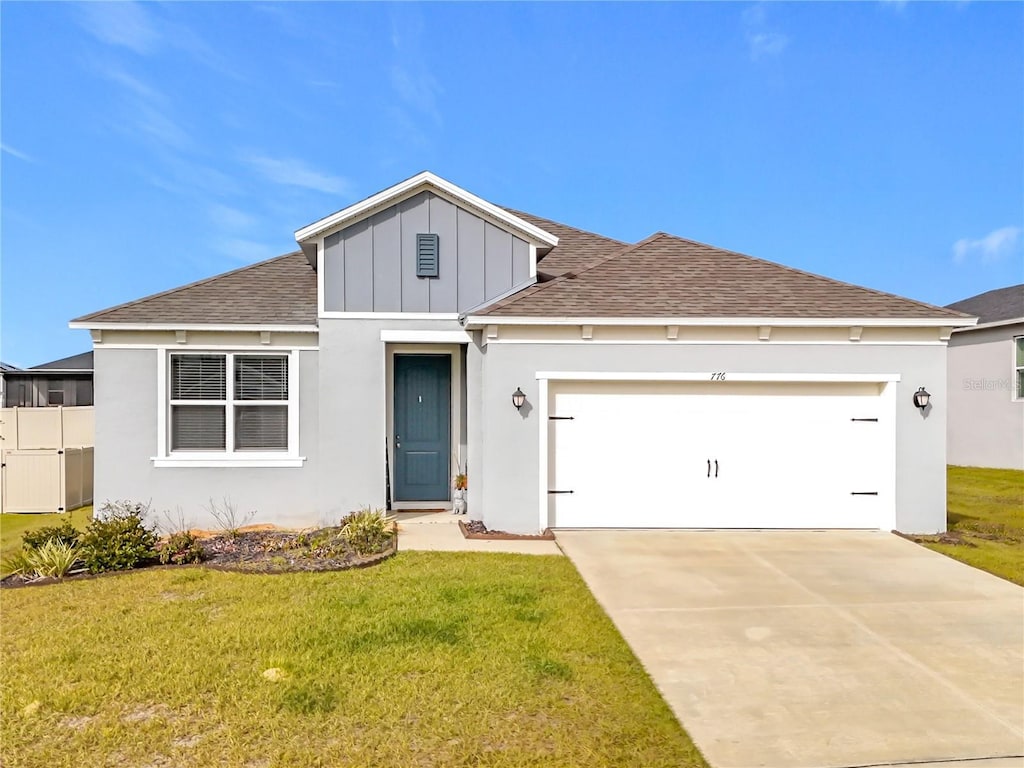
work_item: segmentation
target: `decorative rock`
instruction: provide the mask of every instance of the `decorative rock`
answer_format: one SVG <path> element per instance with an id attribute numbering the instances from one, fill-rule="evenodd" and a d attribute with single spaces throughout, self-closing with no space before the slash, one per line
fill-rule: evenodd
<path id="1" fill-rule="evenodd" d="M 261 675 L 266 679 L 272 681 L 279 681 L 287 678 L 288 674 L 286 671 L 280 668 L 267 668 Z"/>

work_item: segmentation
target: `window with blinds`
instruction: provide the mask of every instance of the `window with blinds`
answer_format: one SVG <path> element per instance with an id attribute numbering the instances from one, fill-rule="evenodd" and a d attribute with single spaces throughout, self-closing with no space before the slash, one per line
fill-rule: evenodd
<path id="1" fill-rule="evenodd" d="M 286 404 L 288 399 L 288 357 L 277 355 L 271 356 L 241 355 L 234 358 L 234 397 L 236 402 L 245 402 L 245 405 L 234 405 L 234 446 L 237 451 L 258 450 L 287 451 L 288 429 L 288 408 Z"/>
<path id="2" fill-rule="evenodd" d="M 172 354 L 170 358 L 170 448 L 172 452 L 199 451 L 209 452 L 288 451 L 289 426 L 288 355 L 255 355 L 227 353 L 223 354 Z"/>

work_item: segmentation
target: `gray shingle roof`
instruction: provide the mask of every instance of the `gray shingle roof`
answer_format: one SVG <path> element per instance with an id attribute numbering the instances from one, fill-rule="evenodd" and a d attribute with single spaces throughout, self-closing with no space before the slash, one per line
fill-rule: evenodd
<path id="1" fill-rule="evenodd" d="M 29 370 L 35 371 L 44 370 L 56 370 L 67 371 L 80 370 L 83 372 L 89 372 L 93 371 L 93 351 L 88 351 L 35 366 Z"/>
<path id="2" fill-rule="evenodd" d="M 960 313 L 874 290 L 860 287 L 660 232 L 577 273 L 567 273 L 547 283 L 537 285 L 501 301 L 478 314 L 498 316 L 607 317 L 741 317 L 844 318 L 878 317 L 891 318 L 962 318 Z"/>
<path id="3" fill-rule="evenodd" d="M 258 324 L 291 325 L 317 325 L 316 274 L 300 251 L 274 258 L 117 306 L 76 318 L 73 322 L 249 325 Z"/>
<path id="4" fill-rule="evenodd" d="M 614 239 L 512 209 L 506 208 L 508 212 L 551 233 L 559 238 L 559 245 L 538 260 L 538 271 L 548 276 L 556 276 L 569 271 L 578 271 L 620 250 L 629 244 Z"/>
<path id="5" fill-rule="evenodd" d="M 316 275 L 300 251 L 292 253 L 83 316 L 71 321 L 85 323 L 238 324 L 315 325 L 317 321 Z M 569 269 L 580 269 L 627 245 L 616 240 L 511 209 L 505 210 L 560 237 L 559 245 L 542 259 L 538 269 L 547 275 L 557 275 Z"/>
<path id="6" fill-rule="evenodd" d="M 947 308 L 978 316 L 978 324 L 982 324 L 1017 319 L 1024 319 L 1024 284 L 988 291 L 951 304 Z"/>
<path id="7" fill-rule="evenodd" d="M 490 307 L 478 314 L 514 316 L 643 317 L 811 317 L 963 318 L 954 308 L 946 309 L 838 281 L 689 240 L 661 233 L 633 245 L 507 208 L 512 213 L 559 237 L 559 245 L 541 259 L 538 266 L 541 282 Z M 78 323 L 127 323 L 250 325 L 315 325 L 317 321 L 316 275 L 300 251 L 295 252 L 77 318 Z"/>

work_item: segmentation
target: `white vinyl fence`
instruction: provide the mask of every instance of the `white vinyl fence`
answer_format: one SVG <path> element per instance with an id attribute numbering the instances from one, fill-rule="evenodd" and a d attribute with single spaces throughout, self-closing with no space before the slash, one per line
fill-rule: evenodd
<path id="1" fill-rule="evenodd" d="M 0 408 L 0 513 L 44 513 L 65 512 L 93 503 L 94 410 L 92 406 L 78 407 L 18 408 Z"/>

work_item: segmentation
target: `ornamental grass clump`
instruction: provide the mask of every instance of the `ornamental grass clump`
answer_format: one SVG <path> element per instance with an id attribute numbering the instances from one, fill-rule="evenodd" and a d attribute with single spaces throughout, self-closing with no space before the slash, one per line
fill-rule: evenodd
<path id="1" fill-rule="evenodd" d="M 47 541 L 40 546 L 25 552 L 27 566 L 34 575 L 39 578 L 63 578 L 79 560 L 79 548 L 73 544 L 69 544 L 58 538 L 54 538 Z"/>
<path id="2" fill-rule="evenodd" d="M 341 533 L 349 545 L 359 554 L 364 556 L 381 552 L 394 535 L 393 519 L 388 517 L 383 510 L 375 510 L 368 506 L 341 519 Z"/>

